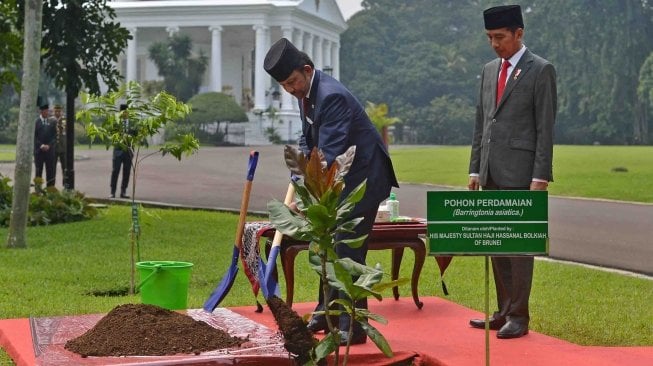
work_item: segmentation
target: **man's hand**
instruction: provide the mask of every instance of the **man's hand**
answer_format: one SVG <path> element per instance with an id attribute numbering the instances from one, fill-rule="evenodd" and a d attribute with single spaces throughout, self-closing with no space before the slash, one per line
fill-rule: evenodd
<path id="1" fill-rule="evenodd" d="M 532 181 L 530 185 L 530 190 L 539 191 L 543 191 L 547 190 L 548 184 L 548 182 Z"/>
<path id="2" fill-rule="evenodd" d="M 473 190 L 474 191 L 479 190 L 480 185 L 479 184 L 479 177 L 477 176 L 471 176 L 469 177 L 468 188 L 469 190 Z"/>
<path id="3" fill-rule="evenodd" d="M 296 213 L 300 213 L 300 212 L 299 208 L 298 208 L 296 203 L 293 200 L 288 206 L 288 208 L 292 211 Z"/>
<path id="4" fill-rule="evenodd" d="M 50 147 L 49 145 L 43 144 L 40 147 L 41 151 L 45 152 L 49 151 Z"/>

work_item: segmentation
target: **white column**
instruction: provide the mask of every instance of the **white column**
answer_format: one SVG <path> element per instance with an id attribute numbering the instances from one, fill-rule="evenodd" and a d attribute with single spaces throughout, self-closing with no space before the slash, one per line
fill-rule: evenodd
<path id="1" fill-rule="evenodd" d="M 295 33 L 293 34 L 295 35 L 294 44 L 297 48 L 298 49 L 302 51 L 305 51 L 304 46 L 305 45 L 304 40 L 305 33 L 300 29 L 297 29 Z M 292 102 L 291 103 L 291 108 L 296 111 L 298 111 L 299 107 L 297 102 L 291 98 Z"/>
<path id="2" fill-rule="evenodd" d="M 271 46 L 271 32 L 269 27 L 266 27 L 264 40 L 265 39 L 263 58 Z M 271 93 L 272 79 L 268 75 L 265 71 L 264 73 L 266 77 L 264 78 L 265 82 L 265 89 L 266 93 Z M 271 104 L 272 98 L 271 94 L 266 97 L 266 106 L 269 106 Z M 261 66 L 262 71 L 264 66 Z"/>
<path id="3" fill-rule="evenodd" d="M 295 103 L 293 103 L 293 99 L 292 95 L 287 92 L 280 87 L 281 97 L 281 111 L 291 111 Z M 292 35 L 293 37 L 293 27 L 286 26 L 281 28 L 283 37 L 291 41 L 293 41 Z"/>
<path id="4" fill-rule="evenodd" d="M 340 76 L 340 53 L 339 55 L 340 46 L 339 42 L 333 42 L 332 50 L 333 54 L 333 66 L 332 64 L 333 70 L 333 77 L 339 80 Z"/>
<path id="5" fill-rule="evenodd" d="M 301 30 L 297 30 L 295 38 L 293 42 L 298 49 L 302 51 L 304 51 L 304 32 Z"/>
<path id="6" fill-rule="evenodd" d="M 210 91 L 217 92 L 222 92 L 222 64 L 221 33 L 223 28 L 219 26 L 212 26 L 208 28 L 211 33 L 211 50 L 210 79 Z"/>
<path id="7" fill-rule="evenodd" d="M 316 68 L 319 69 L 323 69 L 324 64 L 323 57 L 323 40 L 320 36 L 316 36 L 315 49 L 315 57 L 313 60 Z"/>
<path id="8" fill-rule="evenodd" d="M 175 35 L 175 34 L 179 32 L 179 26 L 176 25 L 166 26 L 166 32 L 167 32 L 169 37 L 171 37 Z"/>
<path id="9" fill-rule="evenodd" d="M 313 52 L 314 35 L 312 34 L 307 34 L 307 37 L 304 46 L 304 50 L 307 55 L 314 61 Z"/>
<path id="10" fill-rule="evenodd" d="M 331 47 L 332 43 L 330 40 L 324 40 L 324 53 L 323 57 L 324 61 L 323 64 L 323 68 L 328 67 L 329 67 L 333 70 L 332 53 Z"/>
<path id="11" fill-rule="evenodd" d="M 128 30 L 132 37 L 132 39 L 128 40 L 127 47 L 127 55 L 126 70 L 126 82 L 137 81 L 137 28 L 133 27 L 128 29 Z"/>
<path id="12" fill-rule="evenodd" d="M 255 48 L 255 66 L 254 75 L 255 79 L 254 102 L 255 102 L 254 109 L 264 110 L 268 107 L 265 102 L 265 87 L 266 83 L 265 78 L 267 77 L 264 69 L 265 45 L 268 43 L 265 38 L 267 34 L 268 27 L 260 25 L 252 26 L 256 33 Z"/>

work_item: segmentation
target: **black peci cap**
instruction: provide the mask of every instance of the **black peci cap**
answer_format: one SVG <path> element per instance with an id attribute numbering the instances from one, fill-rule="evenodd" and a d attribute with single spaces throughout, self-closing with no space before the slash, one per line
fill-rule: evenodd
<path id="1" fill-rule="evenodd" d="M 127 110 L 128 106 L 127 104 L 120 104 L 119 110 L 122 111 Z"/>
<path id="2" fill-rule="evenodd" d="M 267 53 L 264 62 L 264 70 L 279 82 L 286 80 L 294 70 L 301 68 L 304 64 L 306 59 L 304 56 L 303 52 L 299 51 L 287 38 L 282 38 L 273 44 Z"/>
<path id="3" fill-rule="evenodd" d="M 524 29 L 524 25 L 520 5 L 507 5 L 505 6 L 499 6 L 486 9 L 483 13 L 485 25 L 485 29 L 490 30 L 516 26 Z"/>
<path id="4" fill-rule="evenodd" d="M 49 108 L 49 104 L 45 103 L 47 104 L 43 104 L 39 106 L 39 109 L 42 110 L 48 110 Z"/>

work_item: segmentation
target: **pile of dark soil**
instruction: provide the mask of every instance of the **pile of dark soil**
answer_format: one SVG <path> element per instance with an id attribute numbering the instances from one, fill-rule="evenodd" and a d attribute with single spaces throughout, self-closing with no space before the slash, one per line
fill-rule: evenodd
<path id="1" fill-rule="evenodd" d="M 248 340 L 231 336 L 227 333 L 200 321 L 195 320 L 189 316 L 152 305 L 140 304 L 124 304 L 116 307 L 104 317 L 91 329 L 84 334 L 67 342 L 65 348 L 84 357 L 91 356 L 126 356 L 141 355 L 146 356 L 184 354 L 198 354 L 202 352 L 239 346 Z"/>

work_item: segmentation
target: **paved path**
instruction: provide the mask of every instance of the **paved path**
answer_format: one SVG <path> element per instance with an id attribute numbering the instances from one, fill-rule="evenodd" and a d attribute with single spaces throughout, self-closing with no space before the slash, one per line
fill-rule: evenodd
<path id="1" fill-rule="evenodd" d="M 198 153 L 179 162 L 172 157 L 153 156 L 143 161 L 139 169 L 136 196 L 138 200 L 204 208 L 239 210 L 247 166 L 249 151 L 254 149 L 261 152 L 249 203 L 249 211 L 266 212 L 266 203 L 272 199 L 283 200 L 287 186 L 288 172 L 283 162 L 283 146 L 259 146 L 255 147 L 202 147 Z M 549 197 L 549 209 L 550 257 L 653 275 L 653 205 L 553 197 Z M 76 161 L 76 189 L 93 198 L 107 198 L 109 194 L 109 179 L 111 167 L 111 152 L 96 146 L 93 150 L 79 150 L 77 155 L 83 155 L 89 159 Z M 401 184 L 401 188 L 396 190 L 402 215 L 426 217 L 426 191 L 446 188 L 428 185 Z M 0 164 L 0 173 L 13 178 L 13 164 Z M 57 185 L 61 187 L 61 173 L 58 172 Z"/>

